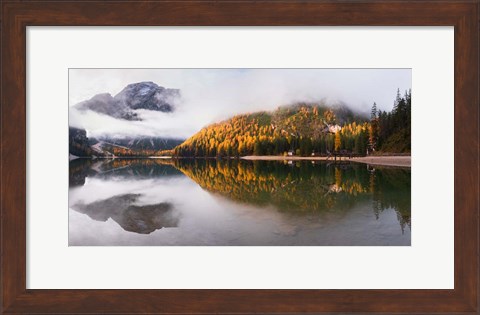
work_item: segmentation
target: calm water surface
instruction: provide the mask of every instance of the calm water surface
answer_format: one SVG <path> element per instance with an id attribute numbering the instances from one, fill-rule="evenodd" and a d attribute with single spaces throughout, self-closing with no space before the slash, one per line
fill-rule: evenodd
<path id="1" fill-rule="evenodd" d="M 307 161 L 288 163 L 280 161 L 208 160 L 116 159 L 78 159 L 70 162 L 69 215 L 69 245 L 75 245 L 267 245 L 410 245 L 411 235 L 411 174 L 410 169 L 378 167 L 355 163 L 330 163 L 322 161 Z"/>

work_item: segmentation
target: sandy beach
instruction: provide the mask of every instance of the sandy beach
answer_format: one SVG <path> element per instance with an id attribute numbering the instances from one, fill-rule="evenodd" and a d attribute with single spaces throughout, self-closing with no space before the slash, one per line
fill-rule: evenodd
<path id="1" fill-rule="evenodd" d="M 411 167 L 411 156 L 370 156 L 366 157 L 356 157 L 349 159 L 344 157 L 340 159 L 343 160 L 362 163 L 374 165 L 392 166 L 403 167 Z M 240 159 L 251 160 L 286 160 L 290 161 L 305 160 L 313 161 L 318 160 L 327 160 L 327 158 L 328 157 L 311 157 L 289 156 L 245 156 Z M 328 160 L 333 161 L 333 157 L 330 157 Z M 340 160 L 338 157 L 336 161 Z"/>

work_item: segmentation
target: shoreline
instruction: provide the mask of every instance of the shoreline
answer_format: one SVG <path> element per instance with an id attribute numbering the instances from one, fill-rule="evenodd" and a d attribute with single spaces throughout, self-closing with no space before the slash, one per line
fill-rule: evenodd
<path id="1" fill-rule="evenodd" d="M 393 155 L 391 156 L 378 156 L 356 157 L 352 157 L 351 159 L 343 157 L 344 158 L 337 158 L 337 161 L 348 161 L 367 164 L 374 165 L 388 166 L 405 167 L 411 167 L 411 156 L 397 156 Z M 317 157 L 311 157 L 289 156 L 244 156 L 239 159 L 250 160 L 255 160 L 278 161 L 299 161 L 303 160 L 310 161 L 327 161 L 327 156 Z M 334 161 L 332 156 L 328 160 L 329 161 Z"/>
<path id="2" fill-rule="evenodd" d="M 350 159 L 346 157 L 337 157 L 337 161 L 347 161 L 372 165 L 383 166 L 404 167 L 411 168 L 411 156 L 397 155 L 390 155 L 388 156 L 377 156 L 353 157 Z M 325 156 L 304 157 L 300 156 L 277 156 L 267 155 L 265 156 L 247 156 L 239 157 L 238 159 L 257 161 L 255 160 L 262 161 L 329 161 L 334 162 L 333 157 L 328 158 Z M 167 160 L 174 159 L 178 159 L 179 157 L 163 156 L 149 156 L 147 157 L 97 157 L 93 158 L 89 157 L 77 157 L 73 159 L 70 159 L 70 161 L 78 159 L 162 159 Z M 180 157 L 180 158 L 194 159 L 194 157 Z M 217 159 L 214 157 L 210 157 L 206 159 Z M 229 158 L 233 160 L 237 158 Z"/>
<path id="3" fill-rule="evenodd" d="M 373 165 L 390 166 L 402 167 L 406 167 L 411 168 L 411 156 L 371 156 L 367 157 L 360 157 L 352 158 L 355 162 Z"/>

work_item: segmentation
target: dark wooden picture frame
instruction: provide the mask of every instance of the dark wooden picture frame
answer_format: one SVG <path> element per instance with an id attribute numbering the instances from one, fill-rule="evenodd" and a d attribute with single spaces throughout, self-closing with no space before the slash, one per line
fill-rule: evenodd
<path id="1" fill-rule="evenodd" d="M 1 312 L 6 314 L 31 313 L 280 313 L 354 312 L 377 313 L 451 313 L 479 314 L 479 85 L 479 1 L 449 1 L 269 1 L 20 1 L 4 0 L 1 5 L 1 94 Z M 454 204 L 455 208 L 454 290 L 30 290 L 26 288 L 26 148 L 26 26 L 57 26 L 140 26 L 310 26 L 314 25 L 337 26 L 454 26 L 455 66 Z"/>

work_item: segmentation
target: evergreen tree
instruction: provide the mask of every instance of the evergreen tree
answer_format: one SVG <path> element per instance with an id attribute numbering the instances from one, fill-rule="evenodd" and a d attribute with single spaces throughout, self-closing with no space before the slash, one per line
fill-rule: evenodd
<path id="1" fill-rule="evenodd" d="M 377 118 L 377 107 L 376 102 L 374 102 L 371 110 L 371 118 L 372 120 Z"/>
<path id="2" fill-rule="evenodd" d="M 398 103 L 400 102 L 401 98 L 400 90 L 398 87 L 397 91 L 396 100 L 395 98 L 393 109 L 394 114 L 397 110 Z"/>
<path id="3" fill-rule="evenodd" d="M 369 145 L 371 150 L 374 151 L 377 149 L 377 145 L 379 129 L 378 123 L 377 112 L 377 107 L 375 102 L 374 101 L 371 112 L 371 116 L 369 132 Z"/>

